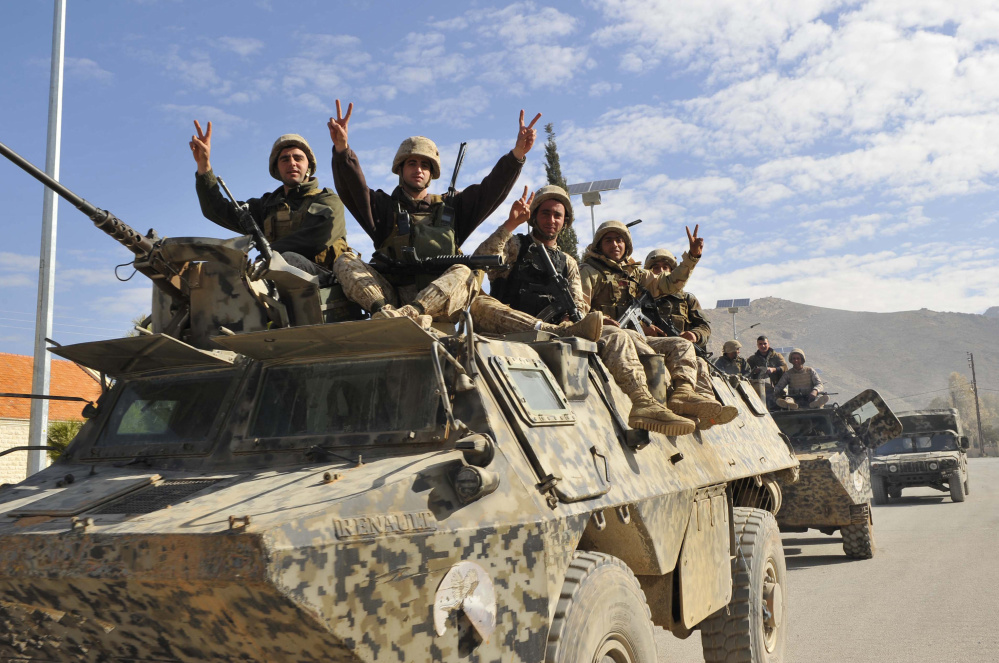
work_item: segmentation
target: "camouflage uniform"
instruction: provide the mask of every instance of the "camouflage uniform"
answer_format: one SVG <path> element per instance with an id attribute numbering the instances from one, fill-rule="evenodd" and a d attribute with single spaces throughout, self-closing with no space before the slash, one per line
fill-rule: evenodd
<path id="1" fill-rule="evenodd" d="M 599 310 L 608 318 L 619 319 L 638 294 L 640 284 L 656 298 L 681 292 L 699 258 L 684 254 L 683 260 L 675 270 L 656 275 L 629 257 L 634 247 L 626 225 L 618 221 L 601 223 L 590 246 L 586 249 L 580 271 L 583 295 L 588 309 Z M 678 337 L 649 337 L 645 339 L 636 330 L 626 330 L 638 347 L 640 355 L 646 352 L 645 347 L 663 356 L 674 386 L 674 396 L 668 403 L 672 410 L 719 423 L 729 421 L 737 415 L 737 409 L 729 407 L 724 408 L 715 398 L 707 366 L 700 368 L 692 342 Z M 610 232 L 616 232 L 625 239 L 626 247 L 623 260 L 615 261 L 603 255 L 599 249 L 602 238 Z M 689 406 L 682 404 L 686 400 L 698 404 Z"/>
<path id="2" fill-rule="evenodd" d="M 756 372 L 758 368 L 762 371 L 767 368 L 777 368 L 778 370 L 768 376 L 771 384 L 775 386 L 788 367 L 783 355 L 770 348 L 766 354 L 761 354 L 758 350 L 746 360 L 752 372 Z"/>
<path id="3" fill-rule="evenodd" d="M 286 134 L 277 140 L 272 149 L 270 161 L 270 174 L 280 180 L 276 167 L 278 154 L 286 147 L 299 147 L 307 154 L 310 168 L 308 179 L 286 193 L 283 185 L 274 191 L 246 201 L 250 213 L 260 226 L 272 249 L 280 254 L 292 265 L 313 274 L 320 273 L 315 264 L 330 270 L 336 257 L 349 249 L 346 239 L 344 208 L 339 197 L 329 189 L 320 189 L 314 174 L 316 166 L 315 158 L 305 139 L 293 134 Z M 221 192 L 214 172 L 210 170 L 196 177 L 196 189 L 203 216 L 225 228 L 241 234 L 246 234 L 240 226 L 237 212 Z"/>
<path id="4" fill-rule="evenodd" d="M 602 325 L 602 315 L 595 311 L 586 316 L 578 323 L 547 324 L 530 314 L 509 306 L 515 295 L 512 288 L 502 288 L 496 293 L 507 300 L 502 301 L 490 295 L 479 294 L 472 302 L 470 309 L 478 329 L 488 333 L 511 333 L 539 330 L 565 335 L 579 335 L 600 342 L 598 346 L 601 358 L 620 388 L 631 398 L 633 405 L 629 418 L 629 426 L 674 435 L 691 434 L 695 429 L 695 423 L 672 412 L 654 399 L 649 389 L 647 377 L 638 353 L 649 355 L 657 354 L 640 338 L 634 339 L 623 329 Z M 501 226 L 474 251 L 478 255 L 505 255 L 506 265 L 488 272 L 491 283 L 507 278 L 522 265 L 527 257 L 520 247 L 531 245 L 521 239 L 510 241 L 513 235 Z M 579 270 L 574 259 L 556 248 L 547 250 L 561 253 L 552 264 L 566 264 L 566 276 L 573 299 L 582 314 L 588 309 L 582 290 Z M 537 192 L 531 205 L 532 219 L 543 200 L 557 198 L 566 209 L 566 224 L 571 223 L 572 211 L 568 195 L 560 188 L 549 185 Z M 528 279 L 532 270 L 519 270 Z"/>
<path id="5" fill-rule="evenodd" d="M 812 391 L 820 392 L 824 391 L 824 387 L 816 371 L 810 367 L 804 365 L 805 356 L 802 350 L 796 348 L 789 354 L 789 358 L 796 354 L 801 355 L 803 365 L 799 368 L 793 366 L 784 372 L 774 388 L 776 393 L 780 393 L 786 389 L 786 398 L 777 398 L 777 404 L 791 409 L 796 409 L 796 401 L 802 401 L 814 408 L 820 407 L 828 401 L 828 396 L 824 394 L 813 396 Z"/>
<path id="6" fill-rule="evenodd" d="M 349 147 L 341 152 L 333 151 L 332 165 L 335 186 L 345 205 L 358 223 L 372 239 L 378 250 L 394 260 L 399 258 L 398 251 L 405 246 L 415 246 L 419 258 L 454 253 L 467 238 L 504 200 L 519 176 L 523 163 L 510 153 L 503 156 L 480 184 L 469 186 L 446 201 L 439 195 L 428 195 L 419 200 L 412 197 L 399 185 L 390 193 L 368 188 L 356 154 Z M 382 276 L 362 261 L 356 253 L 348 252 L 336 261 L 334 270 L 348 297 L 372 313 L 400 305 L 437 319 L 452 321 L 456 312 L 466 307 L 478 288 L 479 279 L 466 266 L 454 266 L 432 282 L 424 275 L 402 275 Z M 402 144 L 393 165 L 393 172 L 400 173 L 406 155 L 426 156 L 433 164 L 433 179 L 440 176 L 440 165 L 436 146 L 425 137 L 412 137 Z M 404 216 L 410 220 L 411 233 L 403 232 L 400 221 Z"/>
<path id="7" fill-rule="evenodd" d="M 737 354 L 730 358 L 729 353 L 735 353 L 741 348 L 741 344 L 736 340 L 731 340 L 724 343 L 722 356 L 716 359 L 714 362 L 715 367 L 724 373 L 732 375 L 737 375 L 748 378 L 750 375 L 750 369 L 747 360 Z"/>

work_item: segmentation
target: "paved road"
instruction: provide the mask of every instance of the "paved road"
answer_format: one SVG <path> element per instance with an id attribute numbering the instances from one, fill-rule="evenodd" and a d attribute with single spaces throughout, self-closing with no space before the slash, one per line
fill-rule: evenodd
<path id="1" fill-rule="evenodd" d="M 841 538 L 813 532 L 782 535 L 790 581 L 791 623 L 787 661 L 802 663 L 848 663 L 999 662 L 999 458 L 969 459 L 970 493 L 963 504 L 954 504 L 946 494 L 929 489 L 913 489 L 891 504 L 874 508 L 875 537 L 878 548 L 873 560 L 850 561 L 842 555 Z M 689 663 L 703 660 L 698 632 L 683 642 L 660 630 L 658 659 L 663 663 Z"/>

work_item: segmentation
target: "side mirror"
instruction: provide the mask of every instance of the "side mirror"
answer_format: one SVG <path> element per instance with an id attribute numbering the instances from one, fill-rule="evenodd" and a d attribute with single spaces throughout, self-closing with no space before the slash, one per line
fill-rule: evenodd
<path id="1" fill-rule="evenodd" d="M 970 442 L 968 436 L 961 436 L 960 441 L 960 445 L 961 449 L 966 450 L 970 448 Z"/>

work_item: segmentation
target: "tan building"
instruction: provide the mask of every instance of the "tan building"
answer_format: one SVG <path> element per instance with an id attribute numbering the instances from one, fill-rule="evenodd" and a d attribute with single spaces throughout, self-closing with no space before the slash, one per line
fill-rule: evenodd
<path id="1" fill-rule="evenodd" d="M 63 360 L 51 360 L 50 395 L 77 396 L 95 401 L 100 395 L 100 386 L 93 378 L 71 362 Z M 23 398 L 0 398 L 0 451 L 13 447 L 28 445 L 30 407 L 32 400 Z M 33 358 L 28 356 L 0 353 L 0 393 L 31 393 Z M 27 470 L 27 452 L 19 451 L 0 457 L 0 483 L 15 483 L 25 479 Z M 82 410 L 84 403 L 77 401 L 49 401 L 48 419 L 50 423 L 64 421 L 83 421 Z"/>

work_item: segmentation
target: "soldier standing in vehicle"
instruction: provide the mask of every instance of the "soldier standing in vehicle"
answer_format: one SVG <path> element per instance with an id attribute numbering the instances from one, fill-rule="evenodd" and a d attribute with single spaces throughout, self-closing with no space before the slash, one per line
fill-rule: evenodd
<path id="1" fill-rule="evenodd" d="M 574 335 L 593 341 L 601 340 L 599 347 L 600 355 L 616 382 L 632 401 L 628 424 L 632 428 L 654 431 L 672 436 L 694 433 L 696 422 L 676 414 L 655 399 L 651 393 L 639 353 L 651 355 L 656 352 L 639 339 L 618 328 L 604 326 L 602 313 L 594 310 L 576 323 L 555 319 L 550 324 L 534 316 L 543 314 L 552 302 L 531 287 L 547 284 L 550 280 L 547 271 L 536 262 L 543 259 L 540 250 L 547 251 L 556 271 L 565 278 L 573 301 L 581 314 L 587 309 L 576 260 L 557 248 L 558 234 L 573 221 L 573 211 L 568 194 L 558 186 L 548 185 L 529 197 L 526 186 L 523 196 L 513 204 L 508 220 L 475 250 L 476 254 L 505 255 L 506 266 L 488 271 L 492 286 L 490 295 L 480 294 L 471 302 L 471 312 L 479 330 L 491 333 L 511 333 L 538 330 L 565 336 Z M 532 230 L 529 235 L 513 235 L 513 231 L 527 220 Z"/>
<path id="2" fill-rule="evenodd" d="M 737 375 L 748 378 L 750 375 L 750 369 L 747 360 L 740 356 L 741 344 L 738 340 L 727 340 L 723 346 L 723 355 L 714 362 L 715 367 L 726 374 Z"/>
<path id="3" fill-rule="evenodd" d="M 501 158 L 483 181 L 446 198 L 428 192 L 431 181 L 440 177 L 441 169 L 439 152 L 434 142 L 424 136 L 413 136 L 402 142 L 393 161 L 392 172 L 399 176 L 399 184 L 391 194 L 368 187 L 357 156 L 348 143 L 348 124 L 353 111 L 350 103 L 344 116 L 337 99 L 337 117 L 329 119 L 328 126 L 333 144 L 332 166 L 335 186 L 350 213 L 373 241 L 377 251 L 394 260 L 401 259 L 403 248 L 412 247 L 419 258 L 456 254 L 462 243 L 502 202 L 510 192 L 536 139 L 535 123 L 542 117 L 540 113 L 526 126 L 522 110 L 515 147 Z M 479 280 L 467 266 L 454 265 L 437 278 L 414 274 L 393 275 L 391 281 L 362 261 L 355 252 L 347 252 L 336 261 L 334 270 L 348 297 L 371 313 L 373 318 L 407 316 L 428 327 L 430 319 L 451 320 L 457 312 L 464 308 L 478 288 Z"/>
<path id="4" fill-rule="evenodd" d="M 281 187 L 260 197 L 246 200 L 250 213 L 260 226 L 273 251 L 280 253 L 288 264 L 314 275 L 328 274 L 337 256 L 348 250 L 343 204 L 333 191 L 317 186 L 315 156 L 306 140 L 298 134 L 284 134 L 273 145 L 268 163 L 270 175 L 282 183 Z M 238 215 L 232 204 L 223 196 L 210 163 L 212 122 L 204 132 L 195 120 L 197 135 L 192 137 L 189 144 L 197 165 L 196 189 L 203 215 L 216 224 L 242 234 L 247 230 L 240 227 Z"/>
<path id="5" fill-rule="evenodd" d="M 770 347 L 768 337 L 761 334 L 757 339 L 757 351 L 747 359 L 753 378 L 766 378 L 770 381 L 766 388 L 767 404 L 769 410 L 776 407 L 774 392 L 774 387 L 787 369 L 787 364 L 783 356 Z"/>
<path id="6" fill-rule="evenodd" d="M 633 245 L 630 232 L 624 223 L 613 220 L 602 223 L 585 253 L 580 272 L 584 297 L 590 309 L 598 310 L 604 315 L 605 326 L 618 327 L 617 321 L 640 293 L 640 288 L 646 289 L 656 298 L 681 292 L 703 250 L 704 238 L 698 238 L 696 225 L 693 235 L 687 228 L 689 249 L 676 269 L 656 274 L 643 268 L 631 256 Z M 698 379 L 699 366 L 693 344 L 685 338 L 665 336 L 663 331 L 649 327 L 645 341 L 657 353 L 663 354 L 674 386 L 673 393 L 666 404 L 673 412 L 698 418 L 701 428 L 729 422 L 738 415 L 738 409 L 732 406 L 724 406 L 715 399 L 709 378 Z M 641 335 L 630 329 L 631 334 Z"/>
<path id="7" fill-rule="evenodd" d="M 821 408 L 828 400 L 828 395 L 823 393 L 824 387 L 816 371 L 810 367 L 805 366 L 805 355 L 801 349 L 796 348 L 788 355 L 793 367 L 785 371 L 775 386 L 775 392 L 779 394 L 786 389 L 786 396 L 777 398 L 776 402 L 778 406 L 788 409 L 798 409 L 798 400 L 810 408 Z"/>

